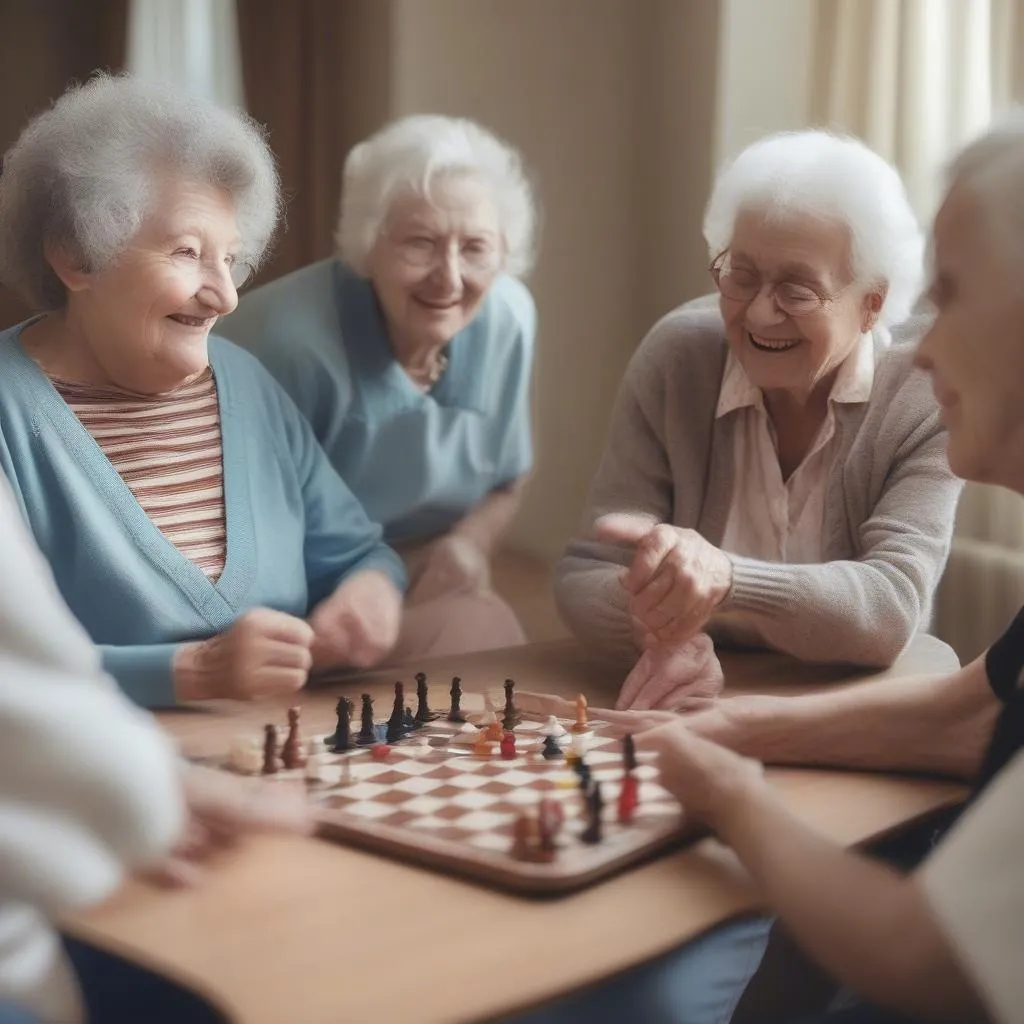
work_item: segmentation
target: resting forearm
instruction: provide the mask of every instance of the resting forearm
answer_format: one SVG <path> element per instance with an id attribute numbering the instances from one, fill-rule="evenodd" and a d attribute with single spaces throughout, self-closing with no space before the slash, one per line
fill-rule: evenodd
<path id="1" fill-rule="evenodd" d="M 639 647 L 628 611 L 626 593 L 620 582 L 622 567 L 595 559 L 585 559 L 569 555 L 555 567 L 555 598 L 560 615 L 576 637 L 588 651 L 610 659 L 627 669 L 635 663 L 639 655 Z"/>
<path id="2" fill-rule="evenodd" d="M 526 478 L 521 478 L 504 487 L 493 491 L 474 506 L 470 510 L 453 528 L 452 532 L 469 540 L 485 553 L 490 554 L 499 538 L 507 531 L 519 509 Z"/>
<path id="3" fill-rule="evenodd" d="M 971 779 L 977 772 L 999 707 L 985 679 L 983 660 L 979 660 L 954 675 L 945 677 L 918 677 L 878 680 L 800 697 L 739 697 L 722 701 L 717 717 L 706 717 L 706 726 L 696 721 L 700 734 L 769 764 L 838 765 L 873 770 L 925 771 Z"/>
<path id="4" fill-rule="evenodd" d="M 763 783 L 737 798 L 717 829 L 759 883 L 771 908 L 778 913 L 795 938 L 834 978 L 868 1000 L 931 1020 L 978 1019 L 978 1004 L 913 883 L 887 867 L 832 844 L 803 825 L 784 808 L 776 795 Z"/>

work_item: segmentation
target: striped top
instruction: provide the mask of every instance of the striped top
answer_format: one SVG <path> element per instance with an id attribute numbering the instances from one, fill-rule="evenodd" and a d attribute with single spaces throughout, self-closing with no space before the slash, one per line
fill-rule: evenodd
<path id="1" fill-rule="evenodd" d="M 209 366 L 197 379 L 167 394 L 149 396 L 51 378 L 53 385 L 120 475 L 149 518 L 184 556 L 195 562 L 207 577 L 216 582 L 224 569 L 226 542 L 221 429 L 215 379 Z"/>

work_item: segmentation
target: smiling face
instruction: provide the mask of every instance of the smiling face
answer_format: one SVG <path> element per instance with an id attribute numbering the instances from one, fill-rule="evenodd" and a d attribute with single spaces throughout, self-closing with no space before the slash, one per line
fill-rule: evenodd
<path id="1" fill-rule="evenodd" d="M 83 336 L 91 365 L 88 376 L 139 393 L 155 394 L 170 391 L 203 371 L 208 364 L 207 338 L 218 317 L 231 312 L 238 303 L 233 277 L 235 254 L 240 246 L 232 201 L 227 194 L 211 186 L 170 178 L 160 185 L 152 212 L 112 265 L 98 272 L 84 273 L 55 266 L 68 290 L 67 319 Z"/>
<path id="2" fill-rule="evenodd" d="M 400 353 L 441 348 L 470 323 L 502 265 L 503 251 L 498 212 L 488 187 L 478 179 L 460 175 L 442 177 L 434 181 L 429 198 L 414 192 L 403 193 L 394 201 L 382 233 L 370 254 L 369 275 L 381 305 L 392 341 Z"/>
<path id="3" fill-rule="evenodd" d="M 949 431 L 948 459 L 953 471 L 966 479 L 999 484 L 1024 493 L 1024 339 L 1021 326 L 1024 321 L 1024 291 L 1020 285 L 1019 263 L 1002 251 L 991 220 L 980 202 L 963 187 L 954 187 L 941 207 L 934 226 L 934 269 L 928 295 L 935 310 L 935 319 L 919 346 L 915 362 L 931 375 L 942 418 Z"/>
<path id="4" fill-rule="evenodd" d="M 744 208 L 737 215 L 727 259 L 730 278 L 741 287 L 727 288 L 720 279 L 720 306 L 729 343 L 752 383 L 764 391 L 785 391 L 803 400 L 823 383 L 830 387 L 835 372 L 857 344 L 861 334 L 873 327 L 885 296 L 876 289 L 859 288 L 851 282 L 849 233 L 843 224 L 802 214 L 769 219 L 759 210 Z M 755 292 L 740 298 L 729 297 L 725 291 L 739 292 Z M 801 314 L 795 316 L 781 308 L 780 302 Z"/>

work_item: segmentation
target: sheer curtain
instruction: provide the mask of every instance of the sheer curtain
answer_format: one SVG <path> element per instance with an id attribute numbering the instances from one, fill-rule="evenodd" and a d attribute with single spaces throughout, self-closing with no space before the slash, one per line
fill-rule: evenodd
<path id="1" fill-rule="evenodd" d="M 165 80 L 228 106 L 240 107 L 244 105 L 241 61 L 235 0 L 131 0 L 129 11 L 126 67 L 131 72 L 142 77 Z"/>
<path id="2" fill-rule="evenodd" d="M 814 121 L 852 131 L 901 169 L 916 211 L 926 221 L 933 215 L 942 190 L 941 170 L 949 155 L 1012 103 L 1024 101 L 1024 4 L 1021 0 L 819 0 L 812 103 Z M 961 501 L 951 559 L 938 596 L 933 631 L 954 646 L 963 661 L 986 648 L 1024 602 L 1024 499 L 1001 488 L 968 485 Z"/>

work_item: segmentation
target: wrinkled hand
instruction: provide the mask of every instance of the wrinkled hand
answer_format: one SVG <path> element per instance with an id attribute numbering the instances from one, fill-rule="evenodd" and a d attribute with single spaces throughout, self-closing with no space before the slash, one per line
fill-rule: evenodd
<path id="1" fill-rule="evenodd" d="M 305 685 L 312 662 L 313 631 L 306 622 L 288 614 L 265 608 L 258 608 L 246 612 L 225 632 L 207 640 L 184 644 L 176 651 L 172 669 L 176 696 L 181 700 L 197 700 L 215 698 L 254 700 L 293 692 Z"/>
<path id="2" fill-rule="evenodd" d="M 457 592 L 477 592 L 488 589 L 490 584 L 490 569 L 488 557 L 479 547 L 467 538 L 454 533 L 450 533 L 433 543 L 427 559 L 409 591 L 409 603 L 420 603 L 448 593 Z"/>
<path id="3" fill-rule="evenodd" d="M 742 814 L 747 800 L 757 800 L 767 793 L 762 765 L 694 734 L 683 718 L 636 736 L 637 749 L 655 751 L 660 783 L 679 800 L 688 819 L 706 826 L 723 838 L 727 838 L 736 815 Z"/>
<path id="4" fill-rule="evenodd" d="M 595 522 L 595 534 L 602 541 L 635 546 L 633 561 L 621 580 L 629 595 L 629 611 L 639 629 L 662 643 L 679 644 L 691 638 L 703 628 L 717 607 L 727 596 L 732 584 L 732 563 L 726 554 L 708 542 L 696 531 L 663 524 L 652 525 L 648 516 L 610 513 Z"/>
<path id="5" fill-rule="evenodd" d="M 219 851 L 234 844 L 244 835 L 258 832 L 275 831 L 309 835 L 313 829 L 313 819 L 303 791 L 297 787 L 268 784 L 264 780 L 243 778 L 183 763 L 183 786 L 188 818 L 183 836 L 167 857 L 141 871 L 139 876 L 162 885 L 179 886 L 194 884 L 202 879 L 205 863 Z"/>
<path id="6" fill-rule="evenodd" d="M 367 668 L 381 661 L 393 648 L 398 639 L 403 601 L 401 593 L 384 573 L 376 570 L 363 570 L 345 579 L 331 595 L 318 605 L 309 619 L 315 638 L 313 648 L 313 663 L 319 667 L 345 665 Z"/>
<path id="7" fill-rule="evenodd" d="M 646 649 L 625 680 L 616 703 L 616 709 L 672 711 L 689 711 L 704 707 L 721 693 L 724 681 L 722 670 L 711 640 L 706 634 L 699 634 L 681 644 L 657 644 Z"/>

